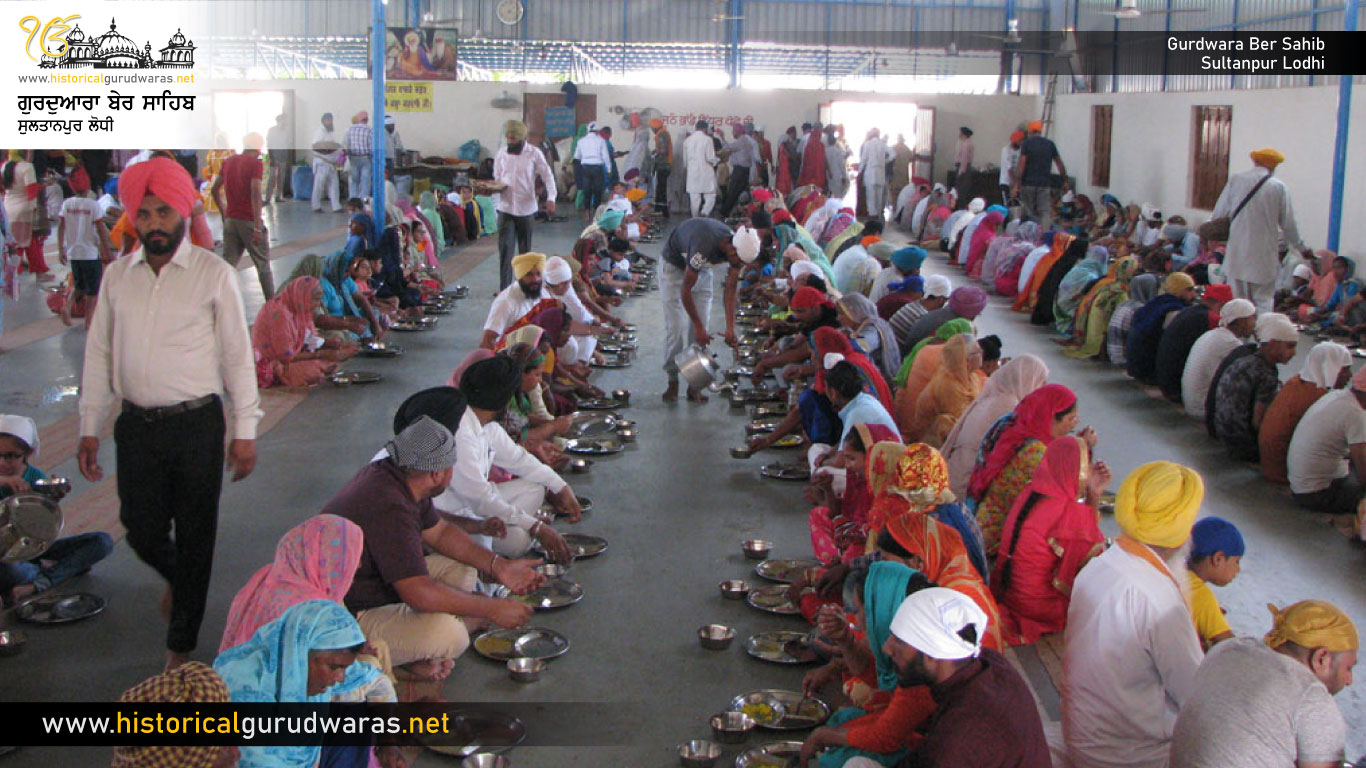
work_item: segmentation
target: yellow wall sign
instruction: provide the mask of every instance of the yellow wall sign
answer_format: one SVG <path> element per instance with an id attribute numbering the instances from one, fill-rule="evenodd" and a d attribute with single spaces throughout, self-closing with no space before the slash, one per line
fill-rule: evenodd
<path id="1" fill-rule="evenodd" d="M 386 93 L 385 106 L 386 112 L 433 112 L 433 84 L 429 82 L 405 81 L 385 83 Z"/>

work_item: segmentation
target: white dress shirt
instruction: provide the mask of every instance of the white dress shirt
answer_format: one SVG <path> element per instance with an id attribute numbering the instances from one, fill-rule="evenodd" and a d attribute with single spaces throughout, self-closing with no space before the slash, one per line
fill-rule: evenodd
<path id="1" fill-rule="evenodd" d="M 1013 178 L 1012 174 L 1018 163 L 1020 153 L 1020 149 L 1008 144 L 1001 149 L 1001 165 L 999 173 L 999 185 L 1004 186 L 1011 186 Z"/>
<path id="2" fill-rule="evenodd" d="M 1300 238 L 1288 189 L 1282 181 L 1274 177 L 1266 181 L 1230 225 L 1230 232 L 1226 250 L 1225 269 L 1230 279 L 1262 284 L 1274 283 L 1279 265 L 1279 244 L 1281 236 L 1292 249 L 1303 250 L 1305 246 Z M 1210 218 L 1230 216 L 1240 203 L 1269 171 L 1261 166 L 1230 177 L 1215 206 Z"/>
<path id="3" fill-rule="evenodd" d="M 495 195 L 495 209 L 514 216 L 529 216 L 538 212 L 539 205 L 535 189 L 535 179 L 538 175 L 545 186 L 548 200 L 554 201 L 558 194 L 553 172 L 540 149 L 524 142 L 523 148 L 520 154 L 509 153 L 505 144 L 497 153 L 494 164 L 494 179 L 509 186 Z"/>
<path id="4" fill-rule="evenodd" d="M 147 263 L 142 248 L 105 268 L 100 295 L 87 338 L 79 406 L 82 436 L 97 436 L 110 406 L 123 399 L 143 408 L 163 407 L 226 391 L 231 401 L 235 439 L 254 439 L 261 415 L 254 358 L 236 271 L 214 253 L 192 245 L 187 234 L 171 259 L 157 275 Z"/>
<path id="5" fill-rule="evenodd" d="M 497 466 L 527 481 L 544 486 L 553 493 L 558 493 L 568 484 L 551 469 L 514 442 L 498 422 L 481 425 L 473 409 L 467 409 L 455 434 L 457 457 L 449 487 L 433 502 L 437 509 L 459 515 L 470 512 L 482 519 L 493 517 L 501 518 L 507 525 L 528 529 L 538 522 L 536 518 L 509 503 L 488 479 L 490 468 Z"/>
<path id="6" fill-rule="evenodd" d="M 1182 401 L 1185 412 L 1191 417 L 1203 420 L 1205 416 L 1205 405 L 1209 389 L 1219 366 L 1227 355 L 1245 342 L 1226 327 L 1220 327 L 1206 332 L 1197 339 L 1188 355 L 1182 376 Z"/>
<path id="7" fill-rule="evenodd" d="M 1181 588 L 1172 575 L 1115 545 L 1085 566 L 1075 580 L 1067 618 L 1063 664 L 1063 723 L 1065 743 L 1073 765 L 1090 768 L 1167 767 L 1171 738 L 1179 709 L 1193 692 L 1192 682 L 1203 655 Z"/>
<path id="8" fill-rule="evenodd" d="M 686 191 L 691 194 L 700 194 L 715 193 L 717 189 L 715 167 L 718 162 L 712 138 L 702 131 L 695 131 L 687 137 L 683 143 L 683 153 L 686 170 Z"/>
<path id="9" fill-rule="evenodd" d="M 580 161 L 581 165 L 596 165 L 611 166 L 611 160 L 606 141 L 601 135 L 595 132 L 589 132 L 579 139 L 576 146 L 573 159 Z"/>
<path id="10" fill-rule="evenodd" d="M 865 187 L 886 185 L 887 181 L 886 165 L 894 156 L 889 149 L 885 140 L 880 137 L 875 137 L 864 142 L 860 148 L 859 171 L 862 182 Z"/>
<path id="11" fill-rule="evenodd" d="M 483 330 L 493 331 L 501 336 L 510 325 L 525 315 L 543 298 L 547 297 L 546 293 L 534 298 L 528 298 L 521 289 L 519 283 L 513 282 L 495 297 L 489 311 Z"/>

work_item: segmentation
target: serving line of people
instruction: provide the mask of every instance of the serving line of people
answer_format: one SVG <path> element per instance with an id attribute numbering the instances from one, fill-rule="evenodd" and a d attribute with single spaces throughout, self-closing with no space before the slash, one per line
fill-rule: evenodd
<path id="1" fill-rule="evenodd" d="M 751 438 L 750 449 L 763 450 L 784 434 L 800 431 L 811 444 L 808 526 L 820 575 L 796 581 L 789 592 L 833 661 L 805 678 L 804 690 L 847 704 L 803 745 L 803 765 L 882 765 L 1128 765 L 1331 764 L 1344 758 L 1346 726 L 1330 697 L 1350 681 L 1359 643 L 1352 620 L 1336 607 L 1312 599 L 1276 610 L 1266 641 L 1234 638 L 1211 587 L 1231 583 L 1248 544 L 1233 523 L 1200 514 L 1205 485 L 1196 471 L 1164 460 L 1144 464 L 1122 481 L 1112 503 L 1121 536 L 1112 542 L 1101 532 L 1099 512 L 1111 481 L 1109 467 L 1094 457 L 1099 435 L 1080 424 L 1077 393 L 1049 380 L 1048 364 L 1033 354 L 1002 360 L 999 339 L 975 337 L 974 322 L 989 304 L 987 291 L 973 282 L 932 291 L 919 270 L 928 254 L 917 245 L 887 253 L 849 210 L 823 204 L 808 189 L 789 196 L 762 194 L 742 214 L 741 232 L 755 231 L 761 242 L 754 258 L 731 256 L 721 229 L 710 235 L 712 264 L 728 263 L 728 286 L 767 314 L 755 326 L 768 334 L 753 372 L 756 387 L 775 372 L 781 393 L 798 386 L 796 404 L 772 433 Z M 1114 334 L 1109 315 L 1130 309 L 1119 349 L 1165 369 L 1202 339 L 1259 338 L 1243 365 L 1210 380 L 1224 435 L 1262 424 L 1264 373 L 1291 358 L 1298 335 L 1290 321 L 1212 285 L 1198 304 L 1193 276 L 1171 268 L 1166 247 L 1141 248 L 1116 237 L 1117 264 L 1072 231 L 1042 233 L 1028 221 L 993 243 L 1006 212 L 980 207 L 953 238 L 970 244 L 963 257 L 1034 258 L 1018 308 L 1059 331 L 1072 356 L 1096 357 Z M 1017 704 L 1003 717 L 983 703 L 962 711 L 953 705 L 976 685 L 1007 702 L 1018 698 L 1018 675 L 989 654 L 1064 632 L 1063 737 L 1049 756 L 1034 707 Z M 936 585 L 957 592 L 955 607 L 936 605 L 933 640 L 896 625 L 902 613 Z M 833 284 L 833 264 L 858 247 L 881 266 L 867 283 L 844 293 Z M 1304 375 L 1345 382 L 1350 373 L 1332 345 L 1320 345 Z M 1267 694 L 1250 697 L 1244 678 L 1259 680 Z M 1106 330 L 1098 335 L 1074 326 L 1083 317 Z M 897 579 L 885 578 L 891 562 L 909 566 Z M 677 229 L 710 228 L 713 222 L 694 218 Z M 733 338 L 735 313 L 728 309 L 726 335 Z M 694 325 L 693 338 L 701 346 L 710 336 Z M 991 740 L 971 726 L 991 722 Z"/>

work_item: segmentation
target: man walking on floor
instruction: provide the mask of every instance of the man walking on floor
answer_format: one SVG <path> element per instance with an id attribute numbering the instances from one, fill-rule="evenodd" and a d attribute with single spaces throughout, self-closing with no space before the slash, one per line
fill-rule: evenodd
<path id="1" fill-rule="evenodd" d="M 280 202 L 288 192 L 291 183 L 288 177 L 291 167 L 292 141 L 286 126 L 286 115 L 282 113 L 276 117 L 275 125 L 267 131 L 267 149 L 270 167 L 270 175 L 263 198 L 263 203 Z"/>
<path id="2" fill-rule="evenodd" d="M 1272 174 L 1285 157 L 1280 151 L 1268 148 L 1251 152 L 1254 168 L 1230 177 L 1215 206 L 1211 219 L 1231 217 L 1224 267 L 1236 297 L 1251 300 L 1261 312 L 1272 312 L 1274 287 L 1280 264 L 1278 245 L 1282 237 L 1287 245 L 1298 250 L 1310 261 L 1315 257 L 1300 238 L 1287 186 Z"/>
<path id="3" fill-rule="evenodd" d="M 699 120 L 695 125 L 695 130 L 683 141 L 683 151 L 687 177 L 686 188 L 690 202 L 691 213 L 694 218 L 710 216 L 714 206 L 717 189 L 715 167 L 718 162 L 713 142 L 707 131 L 707 123 Z"/>
<path id="4" fill-rule="evenodd" d="M 339 212 L 342 208 L 337 171 L 340 165 L 341 146 L 335 133 L 332 113 L 323 113 L 320 126 L 315 130 L 311 146 L 312 155 L 313 186 L 311 205 L 313 212 L 321 212 L 321 203 L 324 193 L 330 198 L 333 212 Z"/>
<path id="5" fill-rule="evenodd" d="M 546 191 L 546 213 L 553 216 L 558 193 L 553 172 L 540 149 L 526 143 L 528 129 L 522 121 L 508 120 L 504 128 L 506 144 L 497 154 L 494 163 L 494 179 L 508 186 L 496 195 L 495 206 L 498 213 L 498 237 L 500 272 L 500 290 L 505 289 L 515 281 L 511 260 L 518 254 L 531 251 L 532 220 L 539 208 L 535 182 L 539 176 Z"/>
<path id="6" fill-rule="evenodd" d="M 1054 142 L 1042 136 L 1043 125 L 1041 121 L 1032 121 L 1027 126 L 1028 138 L 1022 143 L 1011 196 L 1019 199 L 1027 218 L 1040 222 L 1041 231 L 1048 231 L 1052 222 L 1052 198 L 1054 183 L 1049 168 L 1055 165 L 1062 178 L 1062 187 L 1065 192 L 1069 188 L 1065 166 Z"/>
<path id="7" fill-rule="evenodd" d="M 368 111 L 362 110 L 354 116 L 352 123 L 345 135 L 345 142 L 349 179 L 349 196 L 363 198 L 371 197 L 372 183 L 372 167 L 371 160 L 373 149 L 373 131 L 368 121 Z"/>
<path id="8" fill-rule="evenodd" d="M 248 252 L 255 266 L 264 300 L 270 300 L 274 294 L 273 277 L 270 265 L 268 234 L 262 219 L 261 186 L 263 171 L 260 155 L 263 139 L 258 133 L 250 133 L 243 139 L 244 151 L 225 161 L 211 188 L 211 194 L 222 216 L 223 244 L 223 259 L 236 270 L 244 249 Z"/>
<path id="9" fill-rule="evenodd" d="M 732 124 L 733 140 L 724 146 L 723 150 L 730 168 L 729 181 L 717 215 L 724 220 L 739 201 L 739 198 L 750 189 L 752 173 L 759 156 L 759 149 L 756 141 L 749 135 L 745 126 L 739 123 Z"/>
<path id="10" fill-rule="evenodd" d="M 249 476 L 256 462 L 255 436 L 261 412 L 252 348 L 236 273 L 212 252 L 193 245 L 185 236 L 197 194 L 192 178 L 173 159 L 157 157 L 126 169 L 120 178 L 119 195 L 131 218 L 143 248 L 108 266 L 86 344 L 80 402 L 81 434 L 77 457 L 82 475 L 94 483 L 105 476 L 98 462 L 99 434 L 109 407 L 120 402 L 122 412 L 114 426 L 120 516 L 131 548 L 169 583 L 161 605 L 169 617 L 166 665 L 171 670 L 186 662 L 197 644 L 212 568 L 224 462 L 225 424 L 220 392 L 227 391 L 233 416 L 233 439 L 227 448 L 226 463 L 236 481 Z"/>
<path id="11" fill-rule="evenodd" d="M 865 191 L 867 207 L 866 216 L 883 221 L 888 198 L 887 164 L 894 157 L 878 129 L 872 128 L 860 149 L 859 176 Z"/>

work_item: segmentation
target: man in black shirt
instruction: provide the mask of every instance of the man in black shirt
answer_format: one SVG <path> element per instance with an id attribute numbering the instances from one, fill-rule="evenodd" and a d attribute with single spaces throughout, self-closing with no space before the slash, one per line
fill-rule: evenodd
<path id="1" fill-rule="evenodd" d="M 1028 218 L 1039 222 L 1042 231 L 1047 231 L 1052 223 L 1052 197 L 1054 185 L 1050 167 L 1056 165 L 1058 172 L 1063 178 L 1063 190 L 1068 189 L 1066 169 L 1056 146 L 1052 141 L 1042 136 L 1042 124 L 1039 120 L 1028 123 L 1028 137 L 1021 146 L 1012 195 L 1019 199 Z"/>

